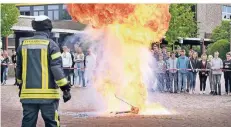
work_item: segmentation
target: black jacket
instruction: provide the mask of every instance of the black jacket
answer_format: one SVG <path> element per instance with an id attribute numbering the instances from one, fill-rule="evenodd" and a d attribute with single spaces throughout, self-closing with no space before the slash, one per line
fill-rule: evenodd
<path id="1" fill-rule="evenodd" d="M 198 65 L 198 69 L 209 69 L 208 67 L 208 63 L 206 60 L 205 64 L 202 63 L 202 59 L 201 61 L 199 61 Z M 199 75 L 208 76 L 209 72 L 210 71 L 205 70 L 203 71 L 199 71 Z"/>
<path id="2" fill-rule="evenodd" d="M 12 57 L 11 55 L 12 63 L 14 63 L 15 65 L 16 61 L 16 55 L 12 55 Z"/>
<path id="3" fill-rule="evenodd" d="M 70 52 L 72 60 L 72 66 L 70 67 L 74 68 L 74 64 L 75 65 L 73 52 Z M 73 74 L 74 74 L 74 69 L 70 69 L 70 73 Z"/>
<path id="4" fill-rule="evenodd" d="M 3 59 L 1 63 L 1 67 L 2 69 L 7 68 L 10 61 L 9 62 L 9 57 L 7 57 Z M 4 66 L 4 64 L 5 64 L 5 65 Z"/>
<path id="5" fill-rule="evenodd" d="M 231 60 L 227 61 L 228 60 L 224 60 L 223 63 L 223 69 L 227 70 L 231 70 Z M 227 74 L 231 75 L 231 71 L 224 71 L 225 74 Z"/>
<path id="6" fill-rule="evenodd" d="M 53 40 L 49 39 L 49 34 L 44 32 L 37 32 L 34 37 L 24 39 L 20 45 L 17 50 L 17 61 L 16 73 L 17 83 L 22 84 L 22 88 L 20 98 L 22 103 L 50 103 L 60 98 L 59 87 L 67 85 L 69 83 L 65 77 L 62 67 L 62 60 L 60 50 L 57 44 Z"/>
<path id="7" fill-rule="evenodd" d="M 198 69 L 199 60 L 190 58 L 188 66 L 188 69 Z M 191 72 L 197 73 L 196 70 L 188 70 Z"/>

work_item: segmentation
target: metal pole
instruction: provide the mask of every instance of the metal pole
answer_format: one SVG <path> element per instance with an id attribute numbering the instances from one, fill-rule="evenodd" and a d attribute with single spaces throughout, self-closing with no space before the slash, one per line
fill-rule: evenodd
<path id="1" fill-rule="evenodd" d="M 131 107 L 135 107 L 134 106 L 127 102 L 116 96 L 116 95 L 115 93 L 115 97 L 125 103 L 131 106 Z"/>
<path id="2" fill-rule="evenodd" d="M 231 21 L 230 23 L 230 27 L 229 31 L 230 35 L 230 53 L 231 51 Z"/>
<path id="3" fill-rule="evenodd" d="M 204 38 L 201 38 L 200 43 L 201 50 L 201 54 L 205 53 L 204 52 Z"/>
<path id="4" fill-rule="evenodd" d="M 182 50 L 183 41 L 183 38 L 180 38 L 179 42 L 180 44 Z"/>
<path id="5" fill-rule="evenodd" d="M 203 51 L 203 55 L 205 52 L 205 44 L 204 39 L 203 37 L 202 43 L 203 45 L 202 44 Z"/>

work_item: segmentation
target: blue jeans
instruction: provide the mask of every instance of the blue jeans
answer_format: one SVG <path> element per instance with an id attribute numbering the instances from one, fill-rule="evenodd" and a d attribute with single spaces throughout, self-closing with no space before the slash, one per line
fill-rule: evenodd
<path id="1" fill-rule="evenodd" d="M 178 92 L 182 91 L 180 90 L 185 91 L 186 87 L 187 79 L 187 73 L 184 73 L 178 72 Z M 183 80 L 183 84 L 182 86 L 182 82 Z"/>
<path id="2" fill-rule="evenodd" d="M 191 72 L 187 72 L 187 82 L 186 89 L 189 90 L 190 89 L 191 81 Z"/>
<path id="3" fill-rule="evenodd" d="M 8 67 L 4 68 L 6 67 L 2 67 L 1 70 L 1 83 L 4 83 L 2 82 L 7 80 L 8 71 Z"/>
<path id="4" fill-rule="evenodd" d="M 164 85 L 165 73 L 157 73 L 157 87 L 159 91 L 163 92 L 164 90 Z"/>
<path id="5" fill-rule="evenodd" d="M 177 92 L 177 73 L 169 73 L 170 81 L 170 91 L 175 92 Z M 173 84 L 174 86 L 174 91 L 173 88 Z"/>
<path id="6" fill-rule="evenodd" d="M 79 80 L 79 85 L 83 85 L 85 88 L 85 83 L 84 70 L 79 69 L 75 69 L 75 79 L 74 80 L 76 84 L 77 80 L 78 77 Z"/>
<path id="7" fill-rule="evenodd" d="M 218 92 L 219 95 L 221 95 L 221 74 L 213 74 L 213 80 L 215 92 Z M 218 87 L 218 91 L 217 89 Z"/>
<path id="8" fill-rule="evenodd" d="M 167 91 L 170 91 L 170 80 L 169 73 L 171 72 L 166 72 L 165 75 L 166 87 Z"/>
<path id="9" fill-rule="evenodd" d="M 77 63 L 76 62 L 75 67 L 76 67 L 78 68 L 74 70 L 75 79 L 74 77 L 76 83 L 77 80 L 77 77 L 79 77 L 79 84 L 77 85 L 83 85 L 81 86 L 85 87 L 85 77 L 84 73 L 85 73 L 84 67 L 84 63 L 83 62 Z"/>
<path id="10" fill-rule="evenodd" d="M 76 84 L 77 78 L 78 76 L 79 84 L 80 86 L 82 84 L 85 88 L 85 83 L 84 70 L 76 69 L 75 72 L 75 78 L 74 79 Z"/>
<path id="11" fill-rule="evenodd" d="M 190 78 L 190 90 L 195 90 L 196 81 L 196 77 L 197 73 L 189 72 Z"/>

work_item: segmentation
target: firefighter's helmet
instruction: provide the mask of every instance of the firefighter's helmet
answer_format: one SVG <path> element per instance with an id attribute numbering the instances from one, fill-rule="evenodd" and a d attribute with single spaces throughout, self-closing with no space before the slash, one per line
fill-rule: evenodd
<path id="1" fill-rule="evenodd" d="M 51 20 L 49 19 L 50 18 L 44 15 L 39 15 L 41 16 L 36 16 L 34 20 L 32 20 L 32 26 L 34 30 L 39 31 L 47 31 L 47 30 L 51 31 L 53 27 L 52 24 Z"/>

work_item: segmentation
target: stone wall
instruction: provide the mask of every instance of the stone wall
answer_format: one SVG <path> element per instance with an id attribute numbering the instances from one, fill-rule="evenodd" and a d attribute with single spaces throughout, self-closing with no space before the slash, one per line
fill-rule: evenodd
<path id="1" fill-rule="evenodd" d="M 222 22 L 222 6 L 225 5 L 231 6 L 231 4 L 197 4 L 197 18 L 199 30 L 198 31 L 198 37 L 203 38 L 207 35 L 212 33 L 212 30 Z"/>

